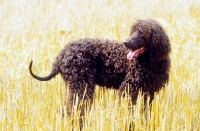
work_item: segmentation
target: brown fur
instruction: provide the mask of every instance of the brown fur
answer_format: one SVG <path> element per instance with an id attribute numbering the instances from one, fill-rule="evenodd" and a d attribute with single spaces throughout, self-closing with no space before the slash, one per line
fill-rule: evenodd
<path id="1" fill-rule="evenodd" d="M 93 39 L 89 38 L 81 39 L 68 43 L 61 51 L 57 57 L 53 65 L 52 71 L 49 76 L 45 77 L 39 77 L 33 74 L 31 70 L 32 62 L 31 62 L 29 67 L 31 75 L 35 78 L 39 80 L 49 80 L 55 76 L 60 73 L 65 82 L 69 83 L 68 106 L 68 110 L 69 114 L 71 113 L 72 103 L 74 94 L 77 94 L 80 100 L 92 100 L 95 89 L 95 85 L 99 85 L 103 87 L 119 89 L 119 96 L 121 96 L 128 85 L 129 85 L 133 104 L 135 104 L 137 99 L 138 91 L 140 88 L 145 95 L 145 101 L 148 95 L 150 96 L 150 103 L 154 97 L 154 93 L 160 90 L 168 81 L 169 77 L 170 59 L 169 54 L 171 49 L 169 40 L 167 35 L 161 25 L 157 21 L 150 19 L 146 20 L 139 20 L 131 26 L 130 36 L 124 42 L 124 43 L 116 41 L 104 39 Z M 140 48 L 144 46 L 145 51 L 135 57 L 131 61 L 127 60 L 127 55 L 130 50 L 135 50 Z M 83 105 L 81 113 L 83 116 L 84 107 Z"/>

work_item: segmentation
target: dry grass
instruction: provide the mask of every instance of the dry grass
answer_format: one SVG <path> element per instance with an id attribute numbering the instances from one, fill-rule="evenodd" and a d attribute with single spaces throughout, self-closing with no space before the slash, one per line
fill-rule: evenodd
<path id="1" fill-rule="evenodd" d="M 113 90 L 102 90 L 102 88 L 97 88 L 95 102 L 90 112 L 86 112 L 85 131 L 123 131 L 127 130 L 129 123 L 133 122 L 135 131 L 142 130 L 154 130 L 165 131 L 172 130 L 195 131 L 200 130 L 200 46 L 200 7 L 200 2 L 197 0 L 180 0 L 176 1 L 170 0 L 141 1 L 135 0 L 124 2 L 124 0 L 102 0 L 98 1 L 94 0 L 76 0 L 72 1 L 58 0 L 56 1 L 40 0 L 0 0 L 0 98 L 0 130 L 4 131 L 19 130 L 27 131 L 34 130 L 64 130 L 68 131 L 74 129 L 74 131 L 78 130 L 78 123 L 76 120 L 73 126 L 71 124 L 71 119 L 66 116 L 63 120 L 59 112 L 63 107 L 64 95 L 64 83 L 60 76 L 48 82 L 43 82 L 37 81 L 31 77 L 28 70 L 28 66 L 31 59 L 35 60 L 34 71 L 38 74 L 45 75 L 50 72 L 52 62 L 57 54 L 67 42 L 84 37 L 100 37 L 119 40 L 121 41 L 129 35 L 129 28 L 133 21 L 139 18 L 154 18 L 160 21 L 166 30 L 171 40 L 172 50 L 171 56 L 172 62 L 170 80 L 165 89 L 160 91 L 153 103 L 151 114 L 149 110 L 143 113 L 142 97 L 140 96 L 133 112 L 128 111 L 128 99 L 124 99 L 122 105 L 119 109 L 117 102 L 117 92 Z M 79 111 L 72 117 L 77 120 Z"/>

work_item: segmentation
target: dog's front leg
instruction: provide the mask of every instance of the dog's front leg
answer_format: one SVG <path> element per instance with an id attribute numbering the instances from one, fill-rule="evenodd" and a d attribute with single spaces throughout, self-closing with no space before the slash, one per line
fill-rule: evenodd
<path id="1" fill-rule="evenodd" d="M 130 97 L 131 95 L 131 100 L 133 105 L 135 105 L 137 101 L 138 94 L 139 88 L 136 86 L 134 86 L 134 82 L 131 82 L 133 81 L 126 79 L 128 80 L 123 81 L 121 85 L 120 84 L 119 93 L 119 103 L 121 106 L 121 98 L 123 98 L 129 95 Z"/>

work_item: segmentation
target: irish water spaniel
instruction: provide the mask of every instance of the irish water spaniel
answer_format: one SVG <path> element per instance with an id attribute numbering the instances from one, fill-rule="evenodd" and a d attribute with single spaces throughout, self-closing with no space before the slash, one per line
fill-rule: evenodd
<path id="1" fill-rule="evenodd" d="M 131 95 L 133 104 L 135 104 L 137 99 L 138 91 L 141 90 L 145 97 L 145 101 L 149 95 L 150 97 L 150 103 L 154 97 L 154 93 L 160 90 L 168 81 L 169 77 L 170 59 L 169 55 L 171 48 L 169 39 L 167 35 L 162 27 L 157 21 L 150 19 L 144 20 L 137 20 L 131 28 L 130 35 L 123 43 L 117 41 L 105 39 L 97 39 L 87 38 L 81 39 L 68 43 L 61 51 L 58 55 L 53 65 L 50 75 L 43 77 L 36 76 L 31 70 L 32 66 L 32 60 L 30 63 L 29 69 L 32 76 L 36 79 L 42 81 L 46 81 L 51 79 L 59 73 L 60 73 L 65 82 L 69 84 L 68 91 L 69 89 L 67 104 L 69 115 L 71 112 L 72 105 L 74 94 L 78 95 L 79 100 L 92 100 L 95 90 L 95 85 L 110 88 L 119 89 L 119 96 L 122 96 L 124 91 L 129 87 L 130 95 Z"/>

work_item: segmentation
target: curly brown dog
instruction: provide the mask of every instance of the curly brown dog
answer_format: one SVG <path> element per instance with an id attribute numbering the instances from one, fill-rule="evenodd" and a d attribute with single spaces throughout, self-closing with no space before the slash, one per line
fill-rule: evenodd
<path id="1" fill-rule="evenodd" d="M 35 78 L 41 81 L 46 81 L 51 79 L 59 73 L 60 73 L 65 82 L 69 84 L 68 105 L 68 109 L 69 115 L 71 111 L 74 94 L 77 94 L 80 100 L 92 100 L 95 90 L 95 85 L 110 88 L 119 89 L 119 96 L 123 96 L 122 95 L 127 86 L 130 88 L 130 95 L 131 95 L 133 104 L 135 104 L 137 99 L 138 91 L 141 89 L 145 97 L 145 101 L 147 100 L 147 96 L 150 96 L 150 104 L 154 97 L 154 93 L 160 90 L 168 81 L 169 77 L 170 59 L 169 54 L 171 50 L 169 38 L 160 24 L 156 21 L 151 19 L 145 20 L 137 20 L 131 28 L 130 35 L 123 43 L 118 41 L 103 39 L 95 39 L 87 38 L 74 41 L 69 43 L 64 47 L 58 55 L 54 63 L 50 75 L 43 77 L 36 76 L 31 70 L 32 64 L 32 60 L 29 67 L 31 75 Z M 82 111 L 83 115 L 83 106 Z"/>

